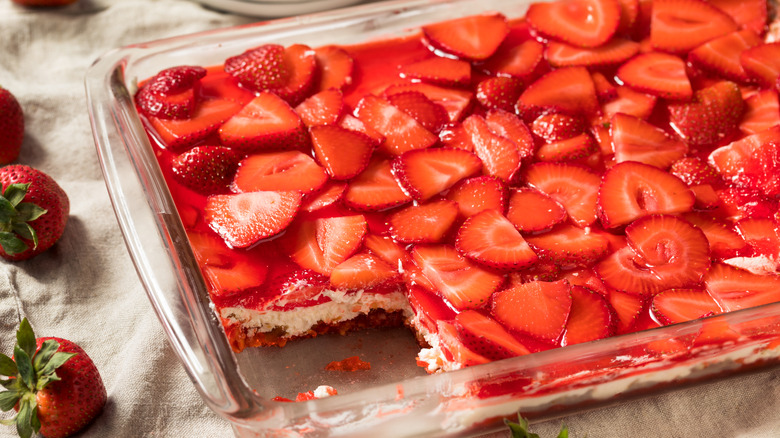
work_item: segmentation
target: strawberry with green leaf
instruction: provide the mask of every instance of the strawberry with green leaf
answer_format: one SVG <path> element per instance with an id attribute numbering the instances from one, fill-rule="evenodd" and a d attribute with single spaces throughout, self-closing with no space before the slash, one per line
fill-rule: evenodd
<path id="1" fill-rule="evenodd" d="M 0 375 L 9 377 L 0 379 L 0 384 L 7 390 L 0 392 L 0 409 L 7 411 L 14 409 L 19 412 L 16 416 L 0 423 L 15 426 L 19 435 L 24 438 L 28 438 L 34 433 L 40 433 L 48 438 L 62 438 L 74 434 L 90 423 L 102 410 L 107 400 L 107 393 L 97 368 L 81 347 L 65 339 L 46 337 L 36 338 L 30 325 L 25 317 L 17 332 L 17 343 L 14 348 L 13 359 L 0 353 Z"/>

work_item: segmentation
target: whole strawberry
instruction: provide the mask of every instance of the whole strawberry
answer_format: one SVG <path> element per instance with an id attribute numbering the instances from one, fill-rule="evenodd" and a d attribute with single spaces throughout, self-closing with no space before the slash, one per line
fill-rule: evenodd
<path id="1" fill-rule="evenodd" d="M 97 368 L 81 347 L 67 340 L 48 337 L 37 338 L 25 317 L 17 332 L 17 344 L 14 348 L 13 359 L 0 353 L 0 375 L 11 377 L 0 381 L 7 390 L 0 393 L 0 407 L 3 411 L 18 410 L 18 414 L 6 423 L 14 424 L 20 437 L 27 438 L 34 433 L 39 433 L 48 438 L 60 438 L 70 436 L 85 427 L 101 412 L 107 400 L 106 390 Z"/>
<path id="2" fill-rule="evenodd" d="M 16 160 L 19 154 L 22 145 L 24 134 L 24 116 L 21 106 L 13 94 L 6 89 L 0 87 L 0 165 L 8 164 Z"/>
<path id="3" fill-rule="evenodd" d="M 50 248 L 62 236 L 69 214 L 69 200 L 65 192 L 50 176 L 26 165 L 10 165 L 0 168 L 0 185 L 2 192 L 0 199 L 0 256 L 9 260 L 22 260 L 30 258 Z"/>

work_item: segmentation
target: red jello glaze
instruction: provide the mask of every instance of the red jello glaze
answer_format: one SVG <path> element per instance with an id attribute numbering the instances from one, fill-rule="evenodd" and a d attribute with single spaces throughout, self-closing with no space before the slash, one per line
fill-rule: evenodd
<path id="1" fill-rule="evenodd" d="M 471 365 L 707 316 L 780 299 L 778 209 L 780 189 L 780 117 L 776 86 L 780 72 L 777 44 L 762 44 L 767 20 L 766 2 L 755 1 L 756 8 L 733 7 L 736 2 L 695 0 L 642 2 L 637 7 L 615 0 L 566 0 L 530 6 L 528 19 L 508 20 L 500 14 L 488 13 L 431 25 L 410 36 L 357 45 L 318 47 L 265 45 L 230 58 L 228 72 L 216 65 L 192 85 L 147 86 L 143 105 L 190 99 L 190 116 L 143 115 L 158 159 L 218 309 L 229 307 L 289 311 L 330 301 L 321 291 L 336 288 L 384 293 L 405 288 L 420 329 L 437 334 L 444 359 Z M 235 164 L 222 152 L 220 170 L 238 168 L 216 192 L 196 192 L 226 178 L 204 155 L 187 161 L 208 184 L 182 182 L 182 170 L 173 170 L 175 156 L 202 145 L 231 147 L 237 155 Z M 698 337 L 655 346 L 645 353 L 680 352 L 763 332 L 740 333 L 720 324 L 707 324 Z M 284 206 L 257 205 L 257 199 L 284 200 Z M 735 256 L 754 272 L 728 265 Z M 146 83 L 157 84 L 176 74 L 173 70 Z M 228 336 L 240 336 L 240 327 L 230 327 Z"/>

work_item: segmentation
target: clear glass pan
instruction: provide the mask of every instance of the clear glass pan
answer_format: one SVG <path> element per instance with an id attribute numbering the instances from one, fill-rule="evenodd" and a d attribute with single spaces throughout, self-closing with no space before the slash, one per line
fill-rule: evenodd
<path id="1" fill-rule="evenodd" d="M 324 337 L 290 344 L 282 349 L 254 349 L 236 355 L 230 350 L 221 326 L 209 304 L 206 288 L 153 152 L 131 99 L 138 81 L 168 67 L 184 64 L 217 65 L 230 56 L 263 43 L 350 44 L 409 33 L 423 24 L 489 10 L 498 10 L 513 18 L 524 14 L 528 0 L 406 0 L 365 5 L 348 9 L 202 33 L 126 47 L 109 52 L 96 61 L 86 74 L 86 89 L 93 132 L 108 191 L 133 262 L 172 345 L 206 404 L 233 424 L 237 436 L 300 437 L 341 436 L 461 436 L 502 426 L 500 419 L 520 411 L 530 417 L 545 418 L 687 384 L 776 364 L 780 355 L 780 303 L 497 362 L 429 377 L 413 363 L 417 345 L 404 329 L 364 332 L 344 337 Z M 376 368 L 370 373 L 333 374 L 322 370 L 328 361 L 355 355 L 357 351 Z M 336 386 L 340 396 L 300 403 L 271 402 L 274 395 L 290 396 L 322 384 Z M 726 328 L 735 334 L 728 341 L 698 342 L 711 327 Z M 669 342 L 685 348 L 664 349 Z"/>

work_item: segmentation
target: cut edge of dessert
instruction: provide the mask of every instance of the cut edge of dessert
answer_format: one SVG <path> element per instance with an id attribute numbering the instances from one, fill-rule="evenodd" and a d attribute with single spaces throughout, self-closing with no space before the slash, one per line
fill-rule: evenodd
<path id="1" fill-rule="evenodd" d="M 142 83 L 134 98 L 233 350 L 256 346 L 283 346 L 291 339 L 371 327 L 410 325 L 423 347 L 416 361 L 429 372 L 446 371 L 780 301 L 778 206 L 780 179 L 779 43 L 771 42 L 772 4 L 764 0 L 561 0 L 532 4 L 522 19 L 489 12 L 423 26 L 417 34 L 349 46 L 263 45 L 226 59 L 223 65 L 170 67 Z M 734 340 L 729 328 L 690 340 L 693 346 Z"/>

